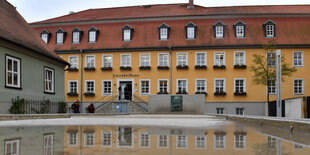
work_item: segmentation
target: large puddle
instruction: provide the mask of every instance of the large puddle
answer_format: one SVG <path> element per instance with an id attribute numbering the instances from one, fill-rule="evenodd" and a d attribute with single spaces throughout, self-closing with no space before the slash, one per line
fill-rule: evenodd
<path id="1" fill-rule="evenodd" d="M 179 116 L 167 118 L 156 117 L 152 118 L 141 117 L 135 118 L 126 118 L 125 116 L 117 118 L 112 117 L 104 118 L 76 118 L 64 119 L 42 120 L 8 121 L 4 121 L 0 122 L 0 154 L 9 155 L 97 155 L 123 155 L 127 154 L 138 155 L 196 155 L 218 155 L 222 154 L 239 155 L 310 155 L 310 146 L 309 133 L 303 133 L 304 137 L 292 132 L 288 129 L 282 129 L 270 127 L 251 126 L 219 119 L 212 117 L 190 117 L 180 118 Z"/>

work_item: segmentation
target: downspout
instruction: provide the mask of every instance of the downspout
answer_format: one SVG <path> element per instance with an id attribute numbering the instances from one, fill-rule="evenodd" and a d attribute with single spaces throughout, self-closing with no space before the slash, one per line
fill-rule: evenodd
<path id="1" fill-rule="evenodd" d="M 169 94 L 172 94 L 172 57 L 171 50 L 171 46 L 169 46 L 169 57 L 170 61 L 168 62 L 170 62 L 169 67 L 170 65 L 170 77 L 169 86 L 170 86 L 169 89 L 170 87 Z"/>
<path id="2" fill-rule="evenodd" d="M 80 107 L 80 111 L 83 112 L 83 103 L 82 105 L 83 101 L 83 51 L 84 50 L 80 49 L 81 58 L 81 62 L 80 66 L 81 70 L 80 81 L 80 89 L 81 87 L 80 92 L 80 104 L 81 102 Z"/>

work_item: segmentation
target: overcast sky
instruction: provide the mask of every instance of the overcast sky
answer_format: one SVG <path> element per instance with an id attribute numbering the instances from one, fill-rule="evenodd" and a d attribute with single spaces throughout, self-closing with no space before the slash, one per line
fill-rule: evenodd
<path id="1" fill-rule="evenodd" d="M 28 22 L 32 22 L 39 21 L 68 14 L 71 10 L 72 11 L 76 12 L 92 8 L 102 8 L 117 7 L 130 6 L 141 5 L 158 4 L 181 3 L 187 3 L 189 0 L 7 0 L 16 7 L 19 12 Z M 253 5 L 273 5 L 296 4 L 310 4 L 310 0 L 214 0 L 194 0 L 194 4 L 208 7 L 209 6 L 230 6 Z"/>

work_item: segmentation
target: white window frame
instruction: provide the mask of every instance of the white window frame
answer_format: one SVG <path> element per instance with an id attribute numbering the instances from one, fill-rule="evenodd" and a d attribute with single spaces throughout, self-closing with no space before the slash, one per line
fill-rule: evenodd
<path id="1" fill-rule="evenodd" d="M 55 91 L 55 87 L 54 89 L 55 85 L 55 73 L 54 69 L 48 68 L 49 67 L 44 67 L 44 92 L 50 93 L 54 93 Z M 49 89 L 46 89 L 46 82 L 51 82 L 51 87 L 50 91 Z M 53 79 L 47 79 L 47 71 L 50 71 L 52 73 L 51 78 Z"/>
<path id="2" fill-rule="evenodd" d="M 111 66 L 113 69 L 113 54 L 103 54 L 102 57 L 102 67 L 110 67 L 108 66 L 103 65 L 105 64 L 104 57 L 106 56 L 110 56 L 111 58 Z"/>
<path id="3" fill-rule="evenodd" d="M 276 52 L 272 51 L 268 51 L 266 54 L 266 58 L 267 66 L 271 68 L 271 67 L 275 67 L 276 65 Z M 274 55 L 274 59 L 268 59 L 268 54 L 270 54 Z M 271 62 L 273 63 L 275 64 L 271 64 Z"/>
<path id="4" fill-rule="evenodd" d="M 80 68 L 79 67 L 78 63 L 79 65 L 79 57 L 77 55 L 73 55 L 68 57 L 68 61 L 70 64 L 72 66 L 71 59 L 72 58 L 76 58 L 77 60 L 76 65 L 76 69 Z M 72 67 L 70 67 L 70 68 L 74 68 Z"/>
<path id="5" fill-rule="evenodd" d="M 21 88 L 21 59 L 16 58 L 6 55 L 6 68 L 5 66 L 6 74 L 5 78 L 6 80 L 6 86 L 11 87 L 17 88 Z M 8 69 L 8 62 L 9 58 L 12 62 L 12 71 L 9 71 Z M 8 81 L 8 73 L 10 72 L 12 75 L 12 84 L 9 84 Z M 14 85 L 14 74 L 17 74 L 17 85 Z M 14 61 L 18 62 L 17 63 L 17 72 L 14 71 Z"/>
<path id="6" fill-rule="evenodd" d="M 276 141 L 278 139 L 272 136 L 266 136 L 266 140 L 267 148 L 276 148 Z"/>
<path id="7" fill-rule="evenodd" d="M 54 153 L 54 135 L 52 134 L 48 134 L 44 135 L 44 140 L 43 144 L 44 148 L 44 155 L 53 155 Z M 46 139 L 45 141 L 46 137 L 47 139 L 51 138 L 51 146 L 49 146 L 46 144 L 45 143 Z M 52 150 L 50 151 L 52 152 L 48 153 L 48 149 Z"/>
<path id="8" fill-rule="evenodd" d="M 106 131 L 104 130 L 100 133 L 102 133 L 101 138 L 102 136 L 101 141 L 102 148 L 103 147 L 112 147 L 113 139 L 112 131 Z M 110 135 L 110 142 L 109 140 L 110 145 L 106 145 L 104 144 L 105 136 L 103 135 L 107 134 Z"/>
<path id="9" fill-rule="evenodd" d="M 84 93 L 94 93 L 95 95 L 95 89 L 96 83 L 95 85 L 95 80 L 85 80 L 85 81 L 84 85 L 85 83 L 84 89 Z M 93 87 L 94 91 L 92 92 L 87 92 L 87 82 L 93 82 L 94 84 L 94 89 Z"/>
<path id="10" fill-rule="evenodd" d="M 177 66 L 188 66 L 188 52 L 178 52 L 177 54 L 176 52 Z M 179 55 L 182 55 L 185 54 L 185 58 L 186 60 L 185 61 L 185 65 L 180 65 L 179 59 Z"/>
<path id="11" fill-rule="evenodd" d="M 223 107 L 217 107 L 216 110 L 216 114 L 225 114 L 225 108 Z M 218 109 L 222 109 L 222 113 L 218 113 Z"/>
<path id="12" fill-rule="evenodd" d="M 236 34 L 236 38 L 244 38 L 245 34 L 245 26 L 243 25 L 237 25 L 235 28 Z"/>
<path id="13" fill-rule="evenodd" d="M 243 80 L 243 89 L 244 91 L 242 92 L 246 92 L 246 78 L 234 78 L 234 92 L 236 92 L 236 81 L 239 80 Z"/>
<path id="14" fill-rule="evenodd" d="M 216 64 L 216 55 L 219 54 L 223 54 L 223 64 L 225 67 L 226 63 L 226 58 L 225 54 L 226 56 L 225 52 L 214 52 L 214 65 L 219 65 L 220 67 L 220 64 Z"/>
<path id="15" fill-rule="evenodd" d="M 121 62 L 121 67 L 131 67 L 131 54 L 120 54 L 121 60 L 120 58 Z M 129 56 L 129 65 L 124 65 L 123 58 L 123 56 Z"/>
<path id="16" fill-rule="evenodd" d="M 297 78 L 293 79 L 293 94 L 296 95 L 303 95 L 304 93 L 304 79 L 302 78 Z M 301 87 L 302 91 L 301 93 L 295 93 L 295 80 L 302 80 L 302 89 Z"/>
<path id="17" fill-rule="evenodd" d="M 187 149 L 188 147 L 188 136 L 184 135 L 177 135 L 176 138 L 176 148 L 179 149 Z M 180 136 L 184 136 L 185 138 L 185 147 L 182 147 L 178 145 L 179 143 L 179 138 Z"/>
<path id="18" fill-rule="evenodd" d="M 143 66 L 143 67 L 147 66 L 151 66 L 151 54 L 149 53 L 140 53 L 140 67 Z M 148 65 L 142 65 L 143 61 L 142 63 L 142 57 L 143 55 L 148 56 L 148 63 L 147 61 Z"/>
<path id="19" fill-rule="evenodd" d="M 123 41 L 131 41 L 131 30 L 129 29 L 125 29 L 127 30 L 123 30 Z"/>
<path id="20" fill-rule="evenodd" d="M 268 24 L 270 25 L 266 25 L 266 37 L 274 37 L 275 35 L 274 36 L 275 32 L 275 25 Z"/>
<path id="21" fill-rule="evenodd" d="M 215 26 L 215 37 L 218 38 L 224 38 L 224 26 Z"/>
<path id="22" fill-rule="evenodd" d="M 8 154 L 7 150 L 7 146 L 8 144 L 13 145 L 13 143 L 16 143 L 16 147 L 17 145 L 16 150 L 16 154 L 13 155 L 20 155 L 20 147 L 21 143 L 20 145 L 20 139 L 16 139 L 14 140 L 9 140 L 5 141 L 5 144 L 4 151 L 3 151 L 5 155 Z M 14 147 L 11 147 L 11 153 L 13 148 Z"/>
<path id="23" fill-rule="evenodd" d="M 191 27 L 187 27 L 186 29 L 187 33 L 187 37 L 185 38 L 190 39 L 195 39 L 195 30 L 196 32 L 195 27 L 189 26 Z"/>
<path id="24" fill-rule="evenodd" d="M 195 52 L 195 65 L 203 66 L 203 65 L 207 66 L 207 52 Z M 204 64 L 198 64 L 198 54 L 205 54 L 204 59 Z"/>
<path id="25" fill-rule="evenodd" d="M 139 84 L 140 82 L 139 89 L 140 87 L 139 95 L 142 96 L 146 96 L 151 94 L 151 80 L 149 79 L 140 79 Z M 149 82 L 149 86 L 148 91 L 149 89 L 148 93 L 142 93 L 142 81 L 148 81 Z"/>
<path id="26" fill-rule="evenodd" d="M 271 87 L 275 87 L 270 90 L 274 89 L 276 91 L 272 92 L 269 93 L 269 89 L 270 85 L 269 87 L 267 86 L 266 85 L 267 89 L 267 93 L 266 94 L 270 93 L 268 94 L 273 95 L 275 95 L 277 93 L 276 80 L 272 80 L 270 81 L 274 81 L 275 85 Z M 267 82 L 269 81 L 268 79 Z"/>
<path id="27" fill-rule="evenodd" d="M 207 79 L 205 78 L 198 78 L 196 79 L 195 80 L 195 92 L 198 92 L 198 87 L 197 83 L 198 85 L 198 80 L 204 80 L 205 82 L 204 83 L 205 87 L 205 91 L 202 92 L 207 92 Z"/>
<path id="28" fill-rule="evenodd" d="M 78 144 L 78 139 L 77 132 L 68 132 L 67 135 L 67 145 L 70 146 L 77 146 Z M 71 144 L 70 142 L 71 140 L 70 139 L 76 140 L 73 142 L 76 144 Z M 74 134 L 75 136 L 75 138 L 71 137 L 72 135 L 70 134 Z"/>
<path id="29" fill-rule="evenodd" d="M 113 84 L 112 80 L 102 80 L 101 84 L 102 82 L 102 96 L 112 96 L 113 88 Z M 104 88 L 104 82 L 110 82 L 111 84 L 111 92 L 109 93 L 105 93 L 104 90 L 105 86 Z"/>
<path id="30" fill-rule="evenodd" d="M 168 28 L 164 27 L 165 28 L 160 28 L 160 40 L 168 40 Z"/>
<path id="31" fill-rule="evenodd" d="M 219 80 L 224 80 L 223 85 L 223 91 L 226 92 L 226 79 L 224 78 L 215 78 L 214 81 L 214 94 L 216 91 L 216 81 Z"/>
<path id="32" fill-rule="evenodd" d="M 242 141 L 244 147 L 242 148 L 237 148 L 236 145 L 237 143 L 236 134 L 234 134 L 234 149 L 239 150 L 246 150 L 246 134 L 237 134 L 238 136 L 242 135 L 243 137 L 243 141 Z M 240 139 L 238 140 L 240 141 Z M 238 142 L 240 143 L 242 142 L 240 142 Z"/>
<path id="33" fill-rule="evenodd" d="M 224 134 L 214 134 L 214 149 L 217 150 L 221 150 L 226 149 L 226 135 Z M 223 148 L 217 148 L 216 145 L 216 136 L 218 135 L 222 135 L 223 137 Z"/>
<path id="34" fill-rule="evenodd" d="M 64 44 L 64 33 L 63 32 L 60 32 L 56 33 L 56 44 Z M 59 36 L 61 33 L 61 37 Z"/>
<path id="35" fill-rule="evenodd" d="M 94 147 L 95 145 L 95 134 L 93 133 L 84 133 L 84 146 L 89 147 Z M 88 145 L 90 144 L 87 144 L 88 138 L 87 140 L 87 135 L 92 135 L 92 144 Z"/>
<path id="36" fill-rule="evenodd" d="M 95 69 L 96 63 L 96 55 L 85 55 L 85 67 L 94 67 Z M 93 66 L 88 66 L 88 59 L 89 57 L 93 57 L 94 61 L 94 62 Z"/>
<path id="37" fill-rule="evenodd" d="M 178 82 L 183 80 L 184 81 L 185 80 L 186 82 L 186 91 L 188 94 L 188 79 L 181 79 L 176 79 L 176 92 L 178 92 L 179 88 L 178 90 L 179 86 L 178 84 L 180 84 Z"/>
<path id="38" fill-rule="evenodd" d="M 72 93 L 71 90 L 71 86 L 70 82 L 76 82 L 77 86 L 76 87 L 76 93 L 78 93 L 78 82 L 80 81 L 76 80 L 68 80 L 68 93 Z"/>
<path id="39" fill-rule="evenodd" d="M 199 136 L 195 136 L 195 149 L 207 149 L 207 136 L 205 135 L 201 135 Z M 204 147 L 198 147 L 198 142 L 197 138 L 199 137 L 204 137 Z"/>
<path id="40" fill-rule="evenodd" d="M 158 66 L 168 66 L 169 67 L 170 66 L 169 61 L 170 57 L 169 53 L 158 53 Z M 162 55 L 167 55 L 167 65 L 161 65 L 160 64 L 160 56 Z M 162 63 L 164 64 L 164 62 Z"/>
<path id="41" fill-rule="evenodd" d="M 246 52 L 244 51 L 234 51 L 234 65 L 246 65 Z M 243 53 L 243 57 L 242 62 L 244 63 L 240 63 L 240 59 L 238 63 L 237 61 L 237 53 Z"/>
<path id="42" fill-rule="evenodd" d="M 89 31 L 88 35 L 89 39 L 89 43 L 96 43 L 96 38 L 97 40 L 96 36 L 97 38 L 97 31 Z M 92 34 L 93 33 L 95 34 Z M 92 39 L 93 39 L 93 40 L 92 41 Z"/>
<path id="43" fill-rule="evenodd" d="M 293 67 L 304 67 L 304 51 L 293 51 Z M 295 54 L 297 54 L 300 53 L 301 55 L 301 62 L 302 64 L 301 65 L 295 64 Z"/>
<path id="44" fill-rule="evenodd" d="M 47 33 L 43 33 L 42 35 L 41 33 L 41 38 L 47 45 L 48 41 L 48 34 Z"/>
<path id="45" fill-rule="evenodd" d="M 236 115 L 242 115 L 240 116 L 245 115 L 245 108 L 243 107 L 237 107 L 236 109 Z M 237 113 L 238 111 L 237 112 L 238 109 L 242 109 L 242 114 L 239 114 Z M 240 113 L 241 112 L 239 112 L 239 113 Z"/>
<path id="46" fill-rule="evenodd" d="M 139 132 L 139 147 L 142 148 L 150 148 L 151 138 L 151 137 L 148 132 Z M 148 145 L 146 146 L 142 146 L 142 134 L 147 134 L 148 138 L 148 143 L 147 141 Z"/>
<path id="47" fill-rule="evenodd" d="M 157 147 L 160 148 L 169 148 L 169 135 L 158 135 L 157 138 L 158 139 L 157 142 Z M 167 138 L 167 146 L 166 147 L 160 146 L 161 139 L 160 141 L 160 136 L 166 136 Z"/>
<path id="48" fill-rule="evenodd" d="M 79 44 L 80 42 L 80 32 L 72 32 L 72 43 L 75 44 Z"/>
<path id="49" fill-rule="evenodd" d="M 169 94 L 169 79 L 158 79 L 157 82 L 157 92 L 160 92 L 160 81 L 167 81 L 167 91 Z"/>
<path id="50" fill-rule="evenodd" d="M 294 143 L 294 150 L 303 150 L 304 148 L 304 146 L 300 144 Z"/>

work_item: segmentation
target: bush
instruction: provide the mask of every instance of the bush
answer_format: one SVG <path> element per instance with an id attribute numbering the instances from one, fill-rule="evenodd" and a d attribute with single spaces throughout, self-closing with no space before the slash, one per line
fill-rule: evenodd
<path id="1" fill-rule="evenodd" d="M 20 100 L 18 96 L 16 99 L 12 99 L 12 105 L 9 110 L 10 113 L 13 114 L 24 114 L 25 112 L 23 109 L 25 102 L 25 100 L 23 98 L 21 99 Z"/>
<path id="2" fill-rule="evenodd" d="M 58 109 L 58 113 L 67 113 L 67 103 L 63 102 L 59 102 Z"/>

